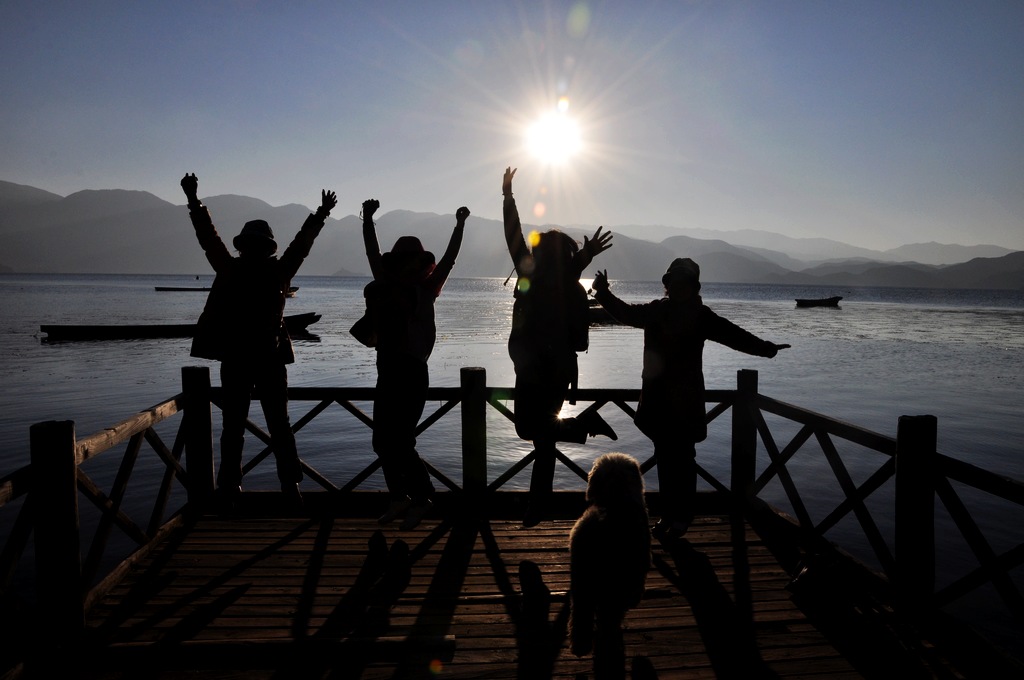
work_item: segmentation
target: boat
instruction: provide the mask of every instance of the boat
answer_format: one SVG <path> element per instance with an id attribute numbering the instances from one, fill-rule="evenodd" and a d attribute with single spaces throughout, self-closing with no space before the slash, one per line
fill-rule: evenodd
<path id="1" fill-rule="evenodd" d="M 212 289 L 209 287 L 186 287 L 164 286 L 156 286 L 155 289 L 158 292 L 208 292 Z M 299 288 L 296 286 L 291 286 L 286 293 L 286 297 L 294 297 Z"/>
<path id="2" fill-rule="evenodd" d="M 796 307 L 838 307 L 839 301 L 843 299 L 842 296 L 832 296 L 834 297 L 811 299 L 796 298 Z"/>
<path id="3" fill-rule="evenodd" d="M 197 324 L 139 324 L 117 325 L 85 325 L 45 324 L 40 326 L 40 331 L 47 334 L 46 342 L 92 340 L 139 339 L 193 337 Z M 308 334 L 307 327 L 321 320 L 321 314 L 310 312 L 283 317 L 289 332 L 293 336 L 301 337 Z"/>

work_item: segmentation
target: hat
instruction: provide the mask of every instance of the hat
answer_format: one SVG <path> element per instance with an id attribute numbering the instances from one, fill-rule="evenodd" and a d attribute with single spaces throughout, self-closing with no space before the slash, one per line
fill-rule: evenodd
<path id="1" fill-rule="evenodd" d="M 245 223 L 241 231 L 233 240 L 233 244 L 237 250 L 241 251 L 254 248 L 265 248 L 270 247 L 272 252 L 276 252 L 277 248 L 277 244 L 274 239 L 274 235 L 268 223 L 263 220 L 253 220 Z"/>
<path id="2" fill-rule="evenodd" d="M 700 269 L 697 263 L 689 258 L 677 258 L 672 261 L 662 279 L 663 284 L 668 285 L 670 279 L 674 276 L 681 276 L 694 283 L 699 285 Z"/>
<path id="3" fill-rule="evenodd" d="M 402 236 L 395 243 L 390 252 L 386 253 L 382 256 L 383 263 L 386 267 L 394 269 L 396 273 L 411 266 L 418 270 L 427 270 L 435 264 L 435 257 L 430 251 L 426 251 L 418 238 L 411 236 Z"/>

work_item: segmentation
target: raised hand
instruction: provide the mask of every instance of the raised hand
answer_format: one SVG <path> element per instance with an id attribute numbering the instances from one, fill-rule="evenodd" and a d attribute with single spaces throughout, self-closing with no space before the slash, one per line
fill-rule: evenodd
<path id="1" fill-rule="evenodd" d="M 776 350 L 777 351 L 782 349 L 786 349 L 791 348 L 791 344 L 775 344 L 774 346 Z"/>
<path id="2" fill-rule="evenodd" d="M 337 204 L 337 198 L 336 193 L 332 191 L 322 190 L 322 195 L 321 208 L 329 213 Z"/>
<path id="3" fill-rule="evenodd" d="M 375 199 L 368 199 L 362 203 L 362 216 L 364 220 L 371 219 L 380 205 L 379 201 Z"/>
<path id="4" fill-rule="evenodd" d="M 584 236 L 583 250 L 587 252 L 591 258 L 595 257 L 600 253 L 612 246 L 611 242 L 612 236 L 611 232 L 606 232 L 602 233 L 603 226 L 599 226 L 592 240 Z"/>
<path id="5" fill-rule="evenodd" d="M 464 224 L 470 213 L 469 209 L 464 206 L 457 209 L 456 215 L 457 223 Z"/>
<path id="6" fill-rule="evenodd" d="M 512 180 L 517 170 L 508 166 L 504 174 L 502 186 L 502 192 L 504 196 L 511 196 L 512 192 Z"/>
<path id="7" fill-rule="evenodd" d="M 197 177 L 194 173 L 190 174 L 186 173 L 180 183 L 183 190 L 190 203 L 197 200 L 198 185 L 198 181 Z"/>
<path id="8" fill-rule="evenodd" d="M 596 292 L 608 291 L 610 287 L 607 275 L 607 270 L 598 270 L 595 274 L 593 279 L 592 288 Z"/>

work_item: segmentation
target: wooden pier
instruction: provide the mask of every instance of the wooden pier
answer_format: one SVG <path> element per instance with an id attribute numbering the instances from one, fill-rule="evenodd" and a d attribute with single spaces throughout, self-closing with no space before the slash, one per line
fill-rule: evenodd
<path id="1" fill-rule="evenodd" d="M 551 520 L 529 529 L 520 524 L 526 494 L 501 487 L 531 462 L 529 455 L 498 476 L 487 477 L 485 410 L 490 406 L 512 419 L 502 404 L 508 388 L 487 388 L 480 369 L 464 369 L 462 387 L 431 390 L 443 404 L 420 424 L 421 432 L 460 405 L 463 452 L 462 476 L 427 465 L 443 489 L 430 516 L 412 532 L 376 525 L 385 494 L 358 488 L 376 469 L 374 463 L 346 483 L 332 483 L 305 459 L 304 470 L 323 489 L 305 493 L 305 510 L 290 513 L 275 492 L 246 492 L 231 513 L 218 512 L 211 500 L 213 463 L 212 410 L 219 396 L 203 369 L 185 369 L 183 393 L 93 436 L 77 439 L 70 421 L 32 426 L 32 464 L 0 479 L 0 505 L 16 508 L 17 518 L 0 551 L 3 639 L 0 678 L 575 678 L 596 678 L 593 657 L 576 658 L 567 647 L 568 532 L 584 506 L 582 492 L 557 492 Z M 992 583 L 1016 615 L 1020 597 L 1010 571 L 1022 563 L 1021 545 L 1000 553 L 990 547 L 948 480 L 986 491 L 1018 506 L 1024 505 L 1022 485 L 937 454 L 932 417 L 901 418 L 898 437 L 889 438 L 758 395 L 755 374 L 741 372 L 737 390 L 709 392 L 709 422 L 731 411 L 731 479 L 722 481 L 700 468 L 712 490 L 700 494 L 700 517 L 682 539 L 655 541 L 645 597 L 625 618 L 620 665 L 631 678 L 1020 678 L 1024 667 L 942 608 L 979 583 Z M 813 522 L 785 463 L 809 441 L 818 442 L 844 493 L 824 518 Z M 962 523 L 980 567 L 948 585 L 935 587 L 935 499 Z M 315 404 L 293 427 L 301 429 L 332 404 L 373 426 L 355 403 L 373 396 L 366 388 L 292 388 L 291 399 Z M 128 482 L 146 446 L 164 468 L 146 522 L 128 512 Z M 825 532 L 845 515 L 862 523 L 882 569 L 872 569 L 831 543 Z M 880 454 L 879 470 L 857 485 L 838 455 L 844 441 Z M 864 501 L 894 479 L 896 532 L 887 537 Z M 631 413 L 636 393 L 626 390 L 581 390 L 578 398 Z M 85 470 L 87 461 L 121 447 L 124 453 L 107 475 L 106 491 Z M 780 512 L 757 497 L 770 478 L 792 492 L 790 513 Z M 795 434 L 780 447 L 766 413 L 795 423 Z M 106 570 L 115 535 L 135 545 Z M 78 499 L 89 501 L 101 518 L 84 531 Z M 28 597 L 17 568 L 32 545 Z M 176 421 L 172 445 L 164 444 L 158 424 Z M 264 447 L 245 466 L 247 474 L 271 453 Z M 562 456 L 565 469 L 578 476 L 586 472 Z M 266 434 L 250 422 L 253 438 L 266 442 Z M 653 512 L 658 493 L 648 494 Z"/>

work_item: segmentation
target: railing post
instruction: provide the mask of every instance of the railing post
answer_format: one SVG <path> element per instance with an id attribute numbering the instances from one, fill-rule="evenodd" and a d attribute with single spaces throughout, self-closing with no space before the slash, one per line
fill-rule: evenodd
<path id="1" fill-rule="evenodd" d="M 732 410 L 732 442 L 731 487 L 734 501 L 744 504 L 751 493 L 755 479 L 757 438 L 756 423 L 750 411 L 758 390 L 758 373 L 754 370 L 744 369 L 738 371 L 735 400 Z"/>
<path id="2" fill-rule="evenodd" d="M 480 500 L 487 486 L 486 398 L 486 370 L 480 367 L 465 367 L 460 370 L 462 423 L 463 487 L 470 500 L 475 503 Z"/>
<path id="3" fill-rule="evenodd" d="M 214 488 L 214 465 L 210 369 L 204 366 L 184 366 L 182 370 L 183 391 L 185 400 L 184 426 L 186 430 L 185 437 L 185 467 L 188 474 L 188 503 L 193 509 L 201 508 L 211 499 Z"/>
<path id="4" fill-rule="evenodd" d="M 45 628 L 46 639 L 53 641 L 76 641 L 84 629 L 84 588 L 82 573 L 74 421 L 46 421 L 30 426 L 31 493 L 36 515 L 34 532 L 36 591 L 40 611 L 45 618 L 40 622 Z"/>
<path id="5" fill-rule="evenodd" d="M 934 516 L 935 484 L 933 476 L 937 444 L 937 417 L 929 415 L 902 416 L 898 419 L 895 482 L 895 532 L 896 584 L 902 600 L 913 608 L 926 607 L 934 592 L 935 578 L 935 537 Z"/>

